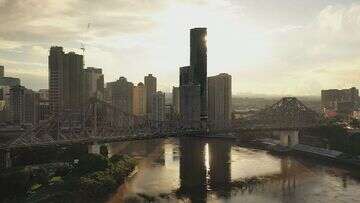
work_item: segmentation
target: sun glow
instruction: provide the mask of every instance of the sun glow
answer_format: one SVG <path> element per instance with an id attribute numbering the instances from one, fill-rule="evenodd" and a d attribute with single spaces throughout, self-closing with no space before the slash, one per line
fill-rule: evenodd
<path id="1" fill-rule="evenodd" d="M 208 62 L 209 74 L 215 74 L 219 67 L 223 69 L 236 70 L 240 60 L 245 64 L 256 62 L 261 58 L 270 57 L 269 43 L 262 33 L 249 23 L 243 22 L 230 11 L 231 5 L 223 3 L 220 5 L 217 3 L 206 5 L 187 4 L 183 3 L 178 3 L 172 5 L 164 11 L 152 17 L 158 22 L 158 27 L 162 30 L 164 38 L 169 38 L 169 43 L 161 46 L 170 46 L 173 56 L 184 56 L 186 60 L 177 65 L 187 65 L 188 61 L 188 46 L 184 46 L 184 43 L 189 43 L 189 29 L 196 27 L 208 27 L 208 34 L 205 38 L 208 48 Z M 216 5 L 218 10 L 213 9 Z M 174 58 L 174 61 L 179 61 L 178 59 Z M 223 9 L 218 9 L 221 5 Z M 215 0 L 214 2 L 220 2 Z"/>

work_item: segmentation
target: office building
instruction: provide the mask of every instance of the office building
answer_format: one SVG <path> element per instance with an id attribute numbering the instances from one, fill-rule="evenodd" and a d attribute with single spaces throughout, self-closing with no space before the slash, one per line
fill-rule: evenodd
<path id="1" fill-rule="evenodd" d="M 209 127 L 215 129 L 224 129 L 230 126 L 231 118 L 231 75 L 223 73 L 216 76 L 208 77 L 208 117 Z"/>
<path id="2" fill-rule="evenodd" d="M 149 75 L 144 77 L 144 78 L 146 93 L 146 108 L 147 116 L 151 117 L 152 110 L 151 106 L 152 108 L 153 95 L 157 94 L 156 93 L 157 87 L 157 79 L 151 74 L 147 74 Z"/>
<path id="3" fill-rule="evenodd" d="M 113 82 L 107 83 L 107 89 L 108 87 L 110 92 L 111 98 L 111 104 L 119 111 L 124 113 L 131 114 L 133 113 L 133 87 L 134 87 L 133 83 L 126 81 L 128 80 L 124 77 L 120 77 L 117 81 Z"/>
<path id="4" fill-rule="evenodd" d="M 20 79 L 18 78 L 9 77 L 5 77 L 5 73 L 4 66 L 0 66 L 0 86 L 8 86 L 10 87 L 15 86 L 19 86 L 20 84 Z"/>
<path id="5" fill-rule="evenodd" d="M 90 98 L 94 98 L 103 99 L 104 97 L 104 76 L 102 73 L 102 69 L 92 67 L 88 67 L 88 68 L 83 70 L 84 86 L 84 105 L 88 102 Z"/>
<path id="6" fill-rule="evenodd" d="M 0 66 L 0 79 L 2 76 L 3 78 L 5 74 L 4 73 L 4 66 Z"/>
<path id="7" fill-rule="evenodd" d="M 49 99 L 49 90 L 47 89 L 41 89 L 38 91 L 40 98 L 40 100 L 44 101 L 48 101 Z"/>
<path id="8" fill-rule="evenodd" d="M 28 89 L 27 88 L 24 92 L 24 102 L 25 108 L 23 124 L 28 125 L 36 126 L 39 122 L 39 106 L 40 98 L 39 93 L 33 91 Z"/>
<path id="9" fill-rule="evenodd" d="M 25 92 L 26 88 L 22 86 L 13 86 L 10 90 L 10 103 L 11 119 L 12 123 L 16 125 L 20 125 L 24 123 L 25 117 Z"/>
<path id="10" fill-rule="evenodd" d="M 340 90 L 338 89 L 322 90 L 321 93 L 321 103 L 322 109 L 330 110 L 334 110 L 337 111 L 339 103 L 347 103 L 345 106 L 353 106 L 354 109 L 358 107 L 359 101 L 359 90 L 354 87 L 353 87 L 349 89 L 344 89 Z M 350 101 L 351 104 L 349 104 Z"/>
<path id="11" fill-rule="evenodd" d="M 64 93 L 66 99 L 65 106 L 65 110 L 71 111 L 72 112 L 76 112 L 82 109 L 83 105 L 83 68 L 84 64 L 82 55 L 79 55 L 74 52 L 70 52 L 66 54 L 65 53 L 64 70 L 68 72 L 66 73 L 64 78 L 65 80 L 65 84 L 64 82 L 65 89 Z"/>
<path id="12" fill-rule="evenodd" d="M 185 67 L 180 67 L 179 82 L 180 86 L 185 84 L 189 84 L 191 81 L 191 70 L 190 66 L 183 66 Z"/>
<path id="13" fill-rule="evenodd" d="M 77 112 L 81 111 L 83 103 L 83 79 L 82 75 L 83 71 L 83 56 L 75 53 L 71 52 L 65 54 L 62 47 L 55 46 L 50 48 L 50 53 L 48 58 L 49 66 L 49 94 L 50 108 L 52 113 L 55 114 L 61 113 L 65 111 Z"/>
<path id="14" fill-rule="evenodd" d="M 176 117 L 175 116 L 173 105 L 169 104 L 165 104 L 165 120 L 168 121 L 174 121 Z"/>
<path id="15" fill-rule="evenodd" d="M 180 91 L 179 87 L 173 87 L 172 92 L 172 104 L 173 112 L 174 114 L 179 115 L 180 113 Z"/>
<path id="16" fill-rule="evenodd" d="M 43 121 L 48 119 L 50 115 L 50 105 L 48 100 L 40 100 L 39 105 L 39 121 Z"/>
<path id="17" fill-rule="evenodd" d="M 7 77 L 0 77 L 0 86 L 10 86 L 10 87 L 14 86 L 18 86 L 22 83 L 20 83 L 20 79 L 19 78 Z"/>
<path id="18" fill-rule="evenodd" d="M 39 120 L 39 101 L 40 97 L 39 94 L 33 91 L 22 86 L 13 86 L 10 90 L 10 101 L 11 121 L 16 125 L 28 125 L 35 126 L 38 124 Z"/>
<path id="19" fill-rule="evenodd" d="M 165 93 L 159 91 L 155 93 L 152 98 L 153 99 L 152 103 L 152 107 L 151 120 L 156 122 L 160 122 L 165 121 Z M 154 123 L 158 126 L 155 127 L 159 127 L 159 123 Z"/>
<path id="20" fill-rule="evenodd" d="M 138 116 L 142 116 L 146 115 L 146 96 L 145 87 L 143 83 L 141 82 L 136 86 L 134 86 L 133 91 L 133 114 Z"/>
<path id="21" fill-rule="evenodd" d="M 201 93 L 200 85 L 194 84 L 185 84 L 180 86 L 180 116 L 183 127 L 188 128 L 197 128 L 201 127 L 200 123 L 201 105 L 200 97 Z"/>
<path id="22" fill-rule="evenodd" d="M 190 64 L 191 70 L 190 68 L 191 81 L 195 84 L 200 85 L 200 92 L 201 112 L 201 116 L 202 120 L 207 120 L 207 47 L 206 43 L 207 29 L 205 28 L 194 28 L 190 30 Z"/>
<path id="23" fill-rule="evenodd" d="M 2 123 L 6 122 L 11 121 L 11 117 L 10 100 L 10 89 L 12 89 L 8 86 L 0 86 L 0 119 L 0 123 Z"/>

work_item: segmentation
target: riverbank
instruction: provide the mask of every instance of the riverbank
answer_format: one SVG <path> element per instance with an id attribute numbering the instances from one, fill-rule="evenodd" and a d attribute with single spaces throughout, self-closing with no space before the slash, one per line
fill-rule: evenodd
<path id="1" fill-rule="evenodd" d="M 321 159 L 351 166 L 360 168 L 360 158 L 352 156 L 343 152 L 337 150 L 333 150 L 322 148 L 312 146 L 303 144 L 298 144 L 292 147 L 285 147 L 280 145 L 276 142 L 272 141 L 268 139 L 267 140 L 263 140 L 256 142 L 255 146 L 258 148 L 264 149 L 276 154 L 285 154 L 301 155 L 319 159 Z"/>
<path id="2" fill-rule="evenodd" d="M 78 161 L 72 164 L 67 164 L 57 168 L 55 173 L 50 173 L 44 168 L 40 168 L 35 170 L 30 167 L 26 167 L 18 170 L 22 172 L 15 172 L 18 175 L 11 175 L 13 172 L 1 173 L 1 188 L 4 189 L 1 196 L 1 201 L 30 202 L 100 202 L 106 200 L 108 196 L 115 192 L 119 185 L 123 184 L 125 180 L 135 169 L 136 163 L 134 159 L 124 156 L 115 155 L 110 158 L 105 157 L 101 155 L 89 154 L 84 154 Z M 14 193 L 11 188 L 22 188 L 22 194 L 18 190 Z M 18 173 L 22 174 L 23 179 L 18 178 L 14 181 L 13 177 L 19 177 Z"/>

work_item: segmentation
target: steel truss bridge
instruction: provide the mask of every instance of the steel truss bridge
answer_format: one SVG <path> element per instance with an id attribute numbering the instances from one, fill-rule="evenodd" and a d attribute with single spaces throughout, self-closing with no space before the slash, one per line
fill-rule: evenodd
<path id="1" fill-rule="evenodd" d="M 269 131 L 296 130 L 314 127 L 318 125 L 320 119 L 319 115 L 307 107 L 294 97 L 287 97 L 282 99 L 273 105 L 260 111 L 254 115 L 230 126 L 225 130 L 210 130 L 206 128 L 187 128 L 183 126 L 181 120 L 165 121 L 155 121 L 143 116 L 136 116 L 125 112 L 120 109 L 100 100 L 91 99 L 82 115 L 78 113 L 65 113 L 57 116 L 53 116 L 33 129 L 26 131 L 19 136 L 9 142 L 0 145 L 0 150 L 7 151 L 15 149 L 34 147 L 61 146 L 83 143 L 126 141 L 183 136 L 212 136 L 209 134 L 251 131 Z M 193 126 L 201 126 L 201 122 L 199 124 Z"/>

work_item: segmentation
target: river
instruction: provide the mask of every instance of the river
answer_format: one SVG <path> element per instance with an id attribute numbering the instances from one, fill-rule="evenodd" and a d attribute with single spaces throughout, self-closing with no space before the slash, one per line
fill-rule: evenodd
<path id="1" fill-rule="evenodd" d="M 305 158 L 272 155 L 265 151 L 241 147 L 237 143 L 212 139 L 183 138 L 179 139 L 165 139 L 119 143 L 113 143 L 109 146 L 111 154 L 125 154 L 135 157 L 139 160 L 137 173 L 124 184 L 117 191 L 108 201 L 109 203 L 120 202 L 242 202 L 327 202 L 360 202 L 360 174 L 355 170 L 351 170 L 317 160 Z"/>

